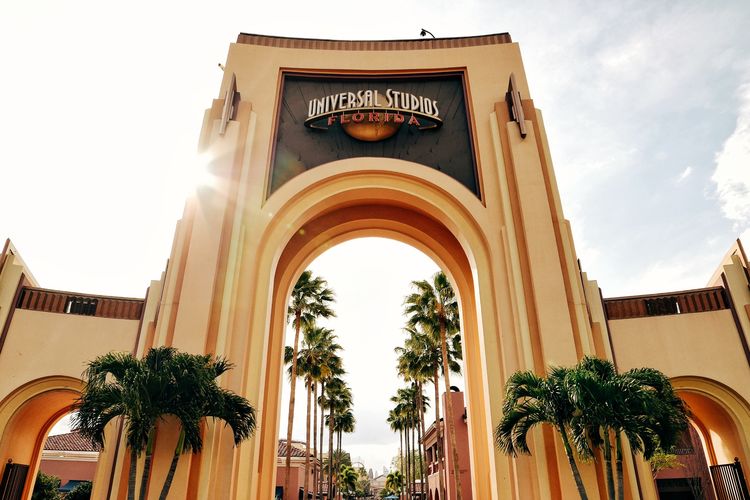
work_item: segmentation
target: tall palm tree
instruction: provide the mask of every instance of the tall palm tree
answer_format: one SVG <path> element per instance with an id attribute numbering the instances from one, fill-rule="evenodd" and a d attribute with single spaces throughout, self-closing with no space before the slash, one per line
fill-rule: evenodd
<path id="1" fill-rule="evenodd" d="M 430 381 L 441 366 L 441 355 L 440 348 L 433 338 L 414 328 L 406 328 L 405 330 L 410 336 L 404 341 L 404 347 L 397 347 L 395 350 L 398 355 L 398 373 L 407 381 L 412 381 L 416 386 L 418 416 L 419 424 L 417 431 L 420 457 L 422 457 L 420 464 L 421 495 L 425 496 L 424 487 L 426 483 L 426 472 L 424 466 L 426 459 L 425 452 L 422 440 L 425 433 L 424 417 L 426 409 L 429 405 L 429 399 L 423 394 L 422 385 Z M 452 349 L 449 353 L 449 360 L 453 361 L 451 365 L 458 373 L 459 365 L 454 361 L 456 354 Z M 444 487 L 442 462 L 439 466 L 439 481 L 442 493 Z M 439 401 L 436 399 L 436 413 L 437 417 L 436 428 L 439 432 Z M 438 433 L 438 444 L 441 442 Z M 434 389 L 438 390 L 437 383 Z M 460 351 L 457 356 L 460 358 Z"/>
<path id="2" fill-rule="evenodd" d="M 342 360 L 336 353 L 337 349 L 331 351 L 327 357 L 323 358 L 322 363 L 325 367 L 321 368 L 320 377 L 321 392 L 319 397 L 316 397 L 317 406 L 321 408 L 320 429 L 320 449 L 319 464 L 323 465 L 324 432 L 326 421 L 324 417 L 325 410 L 328 406 L 328 400 L 326 388 L 328 383 L 343 376 L 345 373 L 343 366 Z M 319 485 L 316 491 L 323 492 L 323 468 L 320 469 L 319 476 Z"/>
<path id="3" fill-rule="evenodd" d="M 390 399 L 396 404 L 392 411 L 395 418 L 399 419 L 400 427 L 403 431 L 405 436 L 404 440 L 405 448 L 405 483 L 407 487 L 407 497 L 411 497 L 416 491 L 415 485 L 416 481 L 416 466 L 414 459 L 414 438 L 419 426 L 416 385 L 411 385 L 405 388 L 401 388 L 397 390 L 397 394 Z"/>
<path id="4" fill-rule="evenodd" d="M 530 371 L 523 371 L 512 374 L 506 383 L 506 393 L 502 408 L 503 416 L 495 431 L 496 443 L 504 453 L 515 456 L 519 453 L 530 453 L 527 442 L 528 434 L 536 425 L 545 424 L 553 426 L 561 437 L 568 460 L 581 500 L 587 500 L 588 498 L 571 446 L 569 432 L 572 420 L 577 413 L 577 409 L 572 400 L 566 378 L 570 370 L 566 368 L 551 368 L 547 377 L 541 377 Z"/>
<path id="5" fill-rule="evenodd" d="M 183 451 L 200 451 L 202 444 L 200 421 L 206 417 L 222 419 L 231 427 L 236 445 L 250 436 L 255 429 L 255 409 L 243 398 L 218 386 L 215 379 L 233 366 L 223 359 L 215 359 L 210 355 L 194 355 L 180 352 L 170 347 L 151 348 L 141 361 L 127 353 L 110 353 L 99 357 L 89 363 L 84 375 L 87 384 L 75 406 L 76 413 L 72 427 L 97 445 L 104 446 L 104 428 L 114 417 L 123 417 L 126 425 L 126 443 L 130 451 L 130 465 L 127 496 L 129 500 L 134 500 L 137 458 L 145 451 L 150 453 L 156 424 L 167 415 L 175 416 L 180 426 L 180 437 L 160 497 L 165 498 L 170 488 L 179 457 Z M 152 458 L 147 457 L 142 478 L 140 497 L 145 499 Z"/>
<path id="6" fill-rule="evenodd" d="M 333 450 L 334 426 L 336 415 L 351 407 L 353 402 L 351 390 L 347 385 L 342 378 L 336 377 L 330 380 L 326 385 L 326 391 L 325 406 L 329 411 L 327 418 L 329 433 L 329 457 L 333 457 Z M 334 491 L 334 461 L 329 459 L 329 469 L 328 473 L 329 481 L 329 488 L 328 497 L 332 498 Z"/>
<path id="7" fill-rule="evenodd" d="M 297 367 L 297 358 L 300 332 L 303 326 L 312 326 L 318 318 L 328 318 L 335 315 L 330 306 L 334 301 L 333 291 L 327 287 L 327 282 L 322 278 L 313 276 L 312 271 L 305 270 L 296 283 L 292 291 L 288 311 L 288 317 L 293 323 L 295 330 L 295 336 L 292 355 L 290 398 L 287 428 L 287 438 L 286 471 L 291 470 L 291 447 L 296 389 Z M 294 500 L 289 490 L 291 474 L 287 474 L 284 489 L 285 500 Z"/>
<path id="8" fill-rule="evenodd" d="M 668 449 L 676 443 L 688 425 L 685 404 L 675 393 L 667 377 L 657 370 L 646 368 L 633 369 L 619 375 L 612 361 L 586 356 L 568 373 L 568 386 L 574 402 L 580 410 L 572 421 L 573 431 L 580 453 L 591 455 L 591 446 L 603 448 L 609 500 L 624 499 L 622 456 L 622 433 L 626 436 L 634 453 L 642 453 L 647 460 L 660 448 Z M 613 472 L 612 439 L 614 440 L 617 483 L 616 487 Z"/>
<path id="9" fill-rule="evenodd" d="M 343 433 L 352 433 L 355 429 L 356 419 L 350 406 L 337 414 L 334 419 L 334 430 L 337 434 L 337 442 L 338 440 L 337 448 L 340 453 L 342 449 L 342 437 Z"/>
<path id="10" fill-rule="evenodd" d="M 458 303 L 452 287 L 446 276 L 442 271 L 433 275 L 431 282 L 425 280 L 412 282 L 412 286 L 417 291 L 407 296 L 404 303 L 408 326 L 413 327 L 420 326 L 423 330 L 436 336 L 440 341 L 443 372 L 447 405 L 447 422 L 449 431 L 450 445 L 453 461 L 453 472 L 455 477 L 457 500 L 462 500 L 462 496 L 454 420 L 454 412 L 450 388 L 450 364 L 448 352 L 448 337 L 455 338 L 459 336 L 460 328 L 460 323 Z"/>
<path id="11" fill-rule="evenodd" d="M 398 430 L 400 439 L 399 456 L 400 471 L 399 472 L 403 478 L 404 466 L 404 457 L 403 450 L 404 446 L 403 441 L 403 434 L 404 422 L 399 410 L 395 408 L 390 410 L 387 418 L 387 422 L 392 431 L 397 432 Z M 401 495 L 402 481 L 399 481 L 399 493 Z M 392 491 L 396 491 L 391 488 Z"/>
<path id="12" fill-rule="evenodd" d="M 306 447 L 304 490 L 310 492 L 310 480 L 312 475 L 310 471 L 310 457 L 311 409 L 314 400 L 314 412 L 312 425 L 313 443 L 313 457 L 317 457 L 317 436 L 316 430 L 318 401 L 317 394 L 317 384 L 332 375 L 340 364 L 340 360 L 336 353 L 341 349 L 332 330 L 314 325 L 304 327 L 301 347 L 297 354 L 298 375 L 304 379 L 307 392 Z M 294 349 L 288 345 L 285 349 L 285 363 L 290 365 L 288 370 L 291 378 L 291 363 Z"/>

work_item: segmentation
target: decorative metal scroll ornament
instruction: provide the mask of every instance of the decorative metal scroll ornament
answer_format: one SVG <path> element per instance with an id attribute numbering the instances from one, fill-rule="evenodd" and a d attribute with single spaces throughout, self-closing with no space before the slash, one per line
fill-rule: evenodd
<path id="1" fill-rule="evenodd" d="M 387 89 L 384 95 L 377 90 L 366 89 L 355 92 L 343 92 L 308 101 L 308 116 L 304 123 L 306 127 L 313 129 L 326 130 L 334 126 L 340 126 L 347 135 L 356 139 L 368 142 L 374 142 L 386 139 L 396 134 L 403 124 L 422 130 L 436 129 L 441 127 L 443 123 L 439 116 L 438 101 L 419 95 Z"/>
<path id="2" fill-rule="evenodd" d="M 506 93 L 506 101 L 512 119 L 518 124 L 520 133 L 522 139 L 526 137 L 527 133 L 524 113 L 521 100 L 520 92 L 517 87 L 515 77 L 513 73 L 510 74 L 508 89 Z"/>
<path id="3" fill-rule="evenodd" d="M 235 110 L 235 101 L 237 94 L 236 76 L 233 72 L 230 82 L 229 87 L 225 94 L 224 102 L 220 121 L 219 134 L 223 136 L 225 134 L 229 121 L 233 118 Z"/>

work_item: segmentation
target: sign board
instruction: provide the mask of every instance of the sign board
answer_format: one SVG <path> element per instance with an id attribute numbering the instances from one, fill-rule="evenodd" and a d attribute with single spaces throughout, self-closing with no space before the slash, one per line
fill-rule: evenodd
<path id="1" fill-rule="evenodd" d="M 269 187 L 269 195 L 296 175 L 315 167 L 335 160 L 362 157 L 396 158 L 422 164 L 441 171 L 455 179 L 479 197 L 479 191 L 470 122 L 467 108 L 463 72 L 452 72 L 421 75 L 329 75 L 294 73 L 284 73 L 278 105 L 277 126 Z"/>

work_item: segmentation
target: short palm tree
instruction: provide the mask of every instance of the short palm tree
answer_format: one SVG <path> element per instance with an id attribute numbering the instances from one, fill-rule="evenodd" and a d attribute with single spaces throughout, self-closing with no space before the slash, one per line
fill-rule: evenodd
<path id="1" fill-rule="evenodd" d="M 397 470 L 389 473 L 386 477 L 385 488 L 395 493 L 400 492 L 402 488 L 403 478 L 401 472 Z"/>
<path id="2" fill-rule="evenodd" d="M 445 393 L 450 396 L 450 365 L 448 344 L 459 337 L 460 325 L 458 302 L 453 289 L 445 274 L 441 271 L 433 275 L 431 282 L 425 280 L 412 282 L 412 286 L 417 291 L 407 296 L 404 303 L 408 326 L 413 328 L 419 326 L 425 332 L 432 334 L 440 341 L 442 366 L 445 385 Z M 447 420 L 451 451 L 453 458 L 453 473 L 455 477 L 457 500 L 462 500 L 462 493 L 458 461 L 454 420 L 454 411 L 451 397 L 447 397 Z"/>
<path id="3" fill-rule="evenodd" d="M 202 446 L 200 422 L 206 417 L 222 419 L 231 427 L 236 444 L 249 437 L 255 429 L 255 409 L 243 398 L 218 386 L 215 379 L 231 368 L 231 364 L 222 359 L 215 359 L 211 356 L 182 353 L 171 347 L 151 348 L 141 361 L 128 353 L 111 353 L 101 356 L 90 362 L 84 374 L 86 385 L 74 408 L 77 412 L 72 427 L 97 445 L 104 446 L 104 431 L 107 424 L 117 416 L 125 420 L 126 443 L 130 451 L 130 466 L 128 484 L 128 500 L 133 500 L 135 496 L 136 469 L 138 457 L 146 451 L 147 456 L 142 477 L 140 498 L 145 498 L 151 465 L 151 456 L 156 425 L 168 415 L 174 416 L 180 424 L 180 437 L 160 497 L 165 499 L 170 487 L 180 454 L 184 451 L 199 452 Z"/>
<path id="4" fill-rule="evenodd" d="M 561 437 L 581 500 L 587 500 L 588 498 L 573 452 L 569 435 L 571 421 L 578 411 L 571 398 L 566 380 L 570 369 L 558 367 L 551 369 L 547 377 L 541 377 L 530 371 L 524 371 L 513 373 L 506 383 L 506 392 L 502 410 L 503 416 L 495 431 L 496 443 L 504 453 L 515 456 L 519 453 L 530 453 L 527 441 L 529 432 L 538 425 L 545 424 L 553 426 Z"/>
<path id="5" fill-rule="evenodd" d="M 327 287 L 327 282 L 322 278 L 313 276 L 312 270 L 305 270 L 301 275 L 293 288 L 287 313 L 295 329 L 295 334 L 292 357 L 289 409 L 287 427 L 287 441 L 286 470 L 290 471 L 292 446 L 291 447 L 296 389 L 297 367 L 297 361 L 300 332 L 304 326 L 312 327 L 318 318 L 328 318 L 335 315 L 330 306 L 334 301 L 334 292 Z M 289 489 L 290 485 L 291 474 L 287 474 L 284 490 L 285 500 L 293 500 Z"/>
<path id="6" fill-rule="evenodd" d="M 352 495 L 356 489 L 358 475 L 355 469 L 349 465 L 345 464 L 341 464 L 337 477 L 337 482 L 341 497 L 346 492 L 348 496 Z"/>
<path id="7" fill-rule="evenodd" d="M 634 453 L 642 453 L 648 461 L 659 448 L 668 449 L 675 445 L 688 425 L 685 403 L 676 395 L 667 377 L 656 369 L 638 368 L 619 374 L 611 361 L 588 356 L 582 359 L 568 375 L 568 385 L 573 401 L 580 410 L 571 423 L 579 452 L 585 455 L 591 455 L 591 447 L 603 447 L 609 500 L 624 499 L 622 455 L 622 433 L 626 436 Z M 612 442 L 614 438 L 617 486 L 614 479 L 612 463 Z"/>

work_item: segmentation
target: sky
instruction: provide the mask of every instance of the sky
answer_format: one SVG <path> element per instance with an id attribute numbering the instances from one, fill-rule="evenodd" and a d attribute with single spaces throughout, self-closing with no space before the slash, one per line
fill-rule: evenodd
<path id="1" fill-rule="evenodd" d="M 194 180 L 191 173 L 203 112 L 217 96 L 228 45 L 242 32 L 289 36 L 349 39 L 416 38 L 423 27 L 440 37 L 507 32 L 520 44 L 534 105 L 542 110 L 565 214 L 571 222 L 578 255 L 590 278 L 598 280 L 605 297 L 703 287 L 726 250 L 739 235 L 750 245 L 750 29 L 750 3 L 746 1 L 463 1 L 380 1 L 374 21 L 372 4 L 337 1 L 316 2 L 134 1 L 117 4 L 87 0 L 55 1 L 0 2 L 0 238 L 10 237 L 43 287 L 142 298 L 150 280 L 159 278 L 169 253 L 175 224 Z M 335 327 L 352 352 L 348 367 L 368 366 L 353 353 L 367 311 L 351 304 L 345 275 L 358 268 L 365 274 L 388 249 L 355 241 L 349 251 L 333 249 L 353 267 L 325 264 L 328 253 L 313 264 L 339 291 L 339 315 L 354 318 Z M 385 265 L 375 277 L 384 279 L 389 269 L 407 278 L 410 269 L 433 270 L 424 259 L 403 271 Z M 363 429 L 371 429 L 371 418 L 365 410 L 358 419 Z M 390 262 L 408 261 L 408 250 L 397 250 Z M 392 320 L 378 320 L 395 328 L 401 323 L 399 307 Z M 394 288 L 395 302 L 400 302 L 404 289 Z M 366 443 L 356 434 L 351 443 Z"/>

